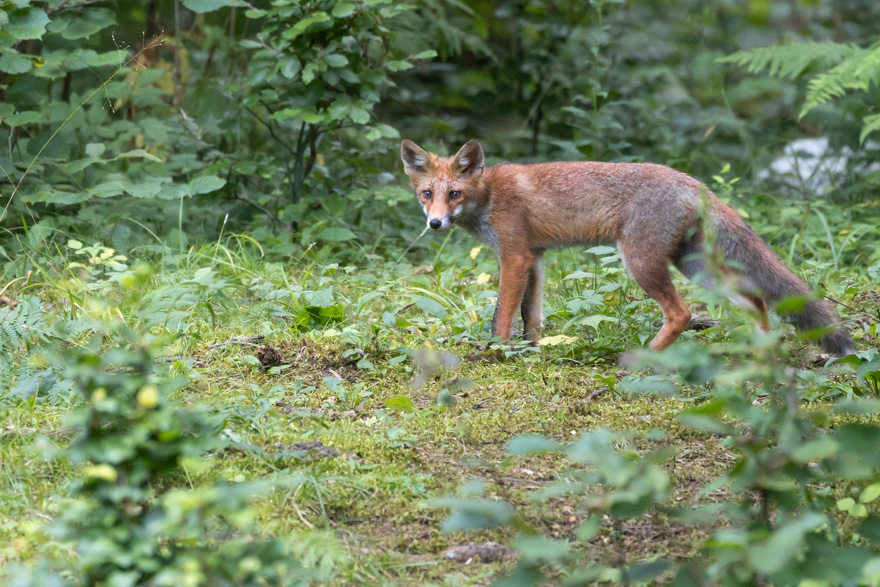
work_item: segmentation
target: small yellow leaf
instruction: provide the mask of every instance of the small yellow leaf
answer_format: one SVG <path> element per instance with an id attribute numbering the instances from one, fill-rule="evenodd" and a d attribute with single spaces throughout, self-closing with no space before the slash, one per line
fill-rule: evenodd
<path id="1" fill-rule="evenodd" d="M 94 403 L 100 402 L 106 399 L 107 395 L 106 388 L 101 387 L 94 390 L 91 395 L 91 401 Z"/>
<path id="2" fill-rule="evenodd" d="M 485 273 L 480 273 L 482 274 L 479 274 L 476 280 L 476 285 L 481 285 L 486 283 L 490 281 L 491 277 L 490 275 Z"/>
<path id="3" fill-rule="evenodd" d="M 94 465 L 85 467 L 85 472 L 88 477 L 101 479 L 110 482 L 116 481 L 118 474 L 116 470 L 112 466 L 105 464 L 98 465 Z"/>
<path id="4" fill-rule="evenodd" d="M 538 342 L 539 346 L 555 346 L 572 343 L 578 340 L 578 337 L 574 337 L 563 335 L 555 335 L 557 336 L 545 337 L 541 338 Z"/>
<path id="5" fill-rule="evenodd" d="M 470 252 L 470 258 L 474 261 L 482 249 L 481 245 L 476 247 L 472 248 Z"/>
<path id="6" fill-rule="evenodd" d="M 138 404 L 146 408 L 153 408 L 158 404 L 159 398 L 158 389 L 153 385 L 148 385 L 139 390 L 137 397 Z"/>

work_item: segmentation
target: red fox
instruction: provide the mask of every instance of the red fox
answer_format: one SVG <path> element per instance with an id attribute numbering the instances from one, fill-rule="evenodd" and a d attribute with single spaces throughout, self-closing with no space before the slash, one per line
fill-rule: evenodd
<path id="1" fill-rule="evenodd" d="M 733 303 L 759 313 L 761 329 L 768 330 L 766 301 L 774 302 L 792 295 L 809 296 L 810 287 L 786 268 L 742 218 L 695 179 L 663 165 L 644 163 L 562 162 L 523 165 L 503 163 L 484 168 L 484 152 L 478 140 L 470 140 L 450 159 L 431 154 L 408 139 L 401 142 L 401 157 L 430 228 L 439 232 L 458 224 L 493 249 L 500 262 L 499 296 L 492 323 L 492 336 L 506 342 L 519 306 L 527 338 L 535 344 L 542 334 L 543 254 L 549 248 L 606 242 L 616 243 L 627 272 L 649 296 L 659 304 L 665 323 L 648 346 L 659 351 L 673 343 L 687 327 L 691 313 L 673 286 L 668 265 L 670 261 L 686 276 L 711 289 L 716 283 L 706 257 L 706 231 L 712 230 L 715 245 L 732 264 L 720 270 L 739 277 Z M 819 341 L 828 352 L 842 357 L 854 351 L 847 331 L 838 325 L 837 315 L 828 303 L 814 299 L 789 317 L 799 330 L 830 329 Z"/>

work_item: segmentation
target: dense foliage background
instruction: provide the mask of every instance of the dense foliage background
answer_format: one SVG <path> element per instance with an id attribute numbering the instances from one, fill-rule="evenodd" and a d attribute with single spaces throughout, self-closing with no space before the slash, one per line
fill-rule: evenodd
<path id="1" fill-rule="evenodd" d="M 675 581 L 696 584 L 880 582 L 880 518 L 872 508 L 880 490 L 877 325 L 880 320 L 880 4 L 872 0 L 516 0 L 350 0 L 0 0 L 0 405 L 6 410 L 0 440 L 0 572 L 23 582 L 125 585 L 349 583 L 462 584 L 498 579 L 503 584 Z M 783 260 L 834 302 L 863 351 L 832 366 L 781 326 L 762 339 L 712 293 L 688 289 L 705 326 L 661 356 L 637 355 L 618 368 L 621 352 L 644 345 L 656 330 L 659 311 L 626 277 L 612 248 L 553 253 L 548 260 L 548 345 L 539 350 L 514 347 L 502 365 L 466 365 L 451 380 L 434 372 L 457 361 L 419 348 L 467 353 L 467 344 L 485 342 L 495 296 L 495 260 L 462 232 L 419 238 L 424 222 L 402 175 L 397 151 L 402 136 L 445 155 L 479 137 L 491 162 L 563 160 L 652 161 L 692 173 L 743 214 Z M 473 554 L 482 565 L 462 567 L 449 547 L 486 539 L 503 543 Z"/>

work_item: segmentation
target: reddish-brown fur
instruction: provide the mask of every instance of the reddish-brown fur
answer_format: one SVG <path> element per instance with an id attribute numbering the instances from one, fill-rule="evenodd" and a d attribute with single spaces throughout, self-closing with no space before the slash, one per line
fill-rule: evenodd
<path id="1" fill-rule="evenodd" d="M 765 298 L 774 301 L 791 294 L 809 294 L 810 288 L 785 268 L 736 212 L 720 201 L 697 180 L 663 165 L 651 164 L 583 162 L 559 162 L 528 165 L 500 164 L 485 169 L 482 147 L 477 141 L 470 141 L 451 158 L 442 158 L 404 140 L 400 149 L 406 171 L 432 228 L 442 231 L 457 222 L 494 249 L 501 263 L 499 297 L 492 332 L 503 341 L 509 339 L 516 310 L 520 306 L 528 339 L 538 341 L 541 332 L 540 315 L 544 251 L 549 248 L 599 242 L 616 242 L 629 274 L 661 306 L 665 323 L 650 345 L 653 350 L 667 348 L 686 328 L 691 314 L 673 286 L 668 267 L 670 261 L 691 277 L 697 275 L 709 288 L 715 284 L 705 257 L 705 229 L 716 234 L 716 246 L 729 258 L 747 267 L 742 273 L 724 267 L 724 274 L 737 277 L 738 301 L 759 314 L 759 327 L 767 328 Z M 825 303 L 815 301 L 794 318 L 803 329 L 832 325 L 837 317 Z M 840 329 L 822 339 L 826 347 L 839 355 L 851 349 L 847 335 Z"/>

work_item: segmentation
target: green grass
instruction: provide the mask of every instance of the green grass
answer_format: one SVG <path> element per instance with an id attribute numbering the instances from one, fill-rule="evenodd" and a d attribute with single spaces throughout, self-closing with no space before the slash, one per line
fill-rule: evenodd
<path id="1" fill-rule="evenodd" d="M 717 438 L 682 427 L 675 414 L 700 401 L 700 388 L 682 388 L 675 397 L 628 394 L 604 387 L 600 377 L 634 375 L 616 365 L 620 352 L 644 345 L 657 330 L 658 310 L 623 273 L 613 254 L 555 253 L 548 258 L 547 333 L 578 337 L 572 344 L 523 351 L 503 363 L 470 362 L 433 374 L 422 387 L 413 388 L 413 350 L 427 347 L 467 355 L 485 338 L 494 300 L 495 265 L 487 250 L 471 251 L 468 242 L 441 241 L 432 263 L 415 267 L 364 255 L 338 267 L 328 263 L 339 252 L 327 246 L 287 263 L 266 261 L 247 239 L 231 239 L 147 268 L 119 272 L 119 283 L 104 267 L 91 267 L 92 275 L 63 270 L 57 259 L 43 259 L 45 281 L 32 283 L 14 295 L 40 294 L 49 315 L 90 313 L 93 318 L 123 318 L 129 325 L 180 332 L 159 367 L 191 378 L 176 399 L 186 404 L 204 404 L 224 415 L 228 449 L 184 462 L 187 484 L 268 478 L 277 482 L 273 491 L 254 497 L 256 535 L 291 536 L 299 557 L 322 570 L 327 584 L 480 584 L 513 564 L 509 561 L 461 563 L 443 557 L 448 548 L 473 542 L 510 542 L 513 529 L 442 533 L 440 524 L 447 513 L 431 506 L 433 498 L 454 495 L 469 481 L 485 482 L 485 496 L 504 499 L 518 508 L 518 523 L 544 536 L 573 539 L 584 518 L 571 496 L 537 503 L 529 495 L 555 481 L 570 465 L 557 455 L 511 458 L 506 451 L 510 438 L 531 432 L 566 442 L 600 426 L 627 433 L 625 447 L 638 453 L 673 444 L 680 452 L 663 463 L 674 484 L 670 505 L 685 507 L 716 501 L 717 495 L 698 492 L 732 465 L 735 457 Z M 70 440 L 64 416 L 76 407 L 67 395 L 50 393 L 25 402 L 7 394 L 0 443 L 0 565 L 73 555 L 69 545 L 55 542 L 43 529 L 63 505 L 66 485 L 80 473 L 52 456 Z M 685 526 L 659 511 L 632 524 L 609 526 L 596 538 L 578 546 L 599 562 L 694 558 L 711 529 Z M 752 328 L 748 319 L 707 293 L 681 282 L 694 311 L 718 319 L 720 325 L 682 337 L 703 344 L 723 343 Z M 290 455 L 290 445 L 315 440 L 333 449 L 332 455 Z M 791 338 L 793 364 L 806 365 L 816 349 Z M 310 318 L 306 307 L 341 305 L 343 313 Z M 272 368 L 260 365 L 260 347 L 270 347 L 277 354 Z M 444 386 L 453 389 L 454 405 L 442 408 L 436 400 Z M 839 283 L 835 270 L 825 266 L 824 283 Z M 832 291 L 836 297 L 854 305 L 851 292 Z M 826 391 L 816 388 L 815 405 L 824 406 Z M 471 385 L 458 388 L 447 381 L 455 376 Z M 565 280 L 576 269 L 592 275 Z M 234 337 L 264 337 L 237 344 Z M 14 362 L 19 367 L 27 361 L 22 353 Z"/>

